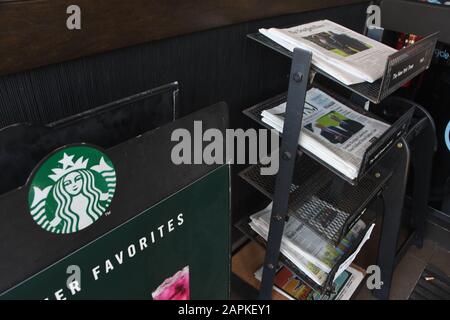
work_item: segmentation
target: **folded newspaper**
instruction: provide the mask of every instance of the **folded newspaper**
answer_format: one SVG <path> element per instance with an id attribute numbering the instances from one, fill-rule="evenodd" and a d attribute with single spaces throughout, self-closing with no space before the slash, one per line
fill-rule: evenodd
<path id="1" fill-rule="evenodd" d="M 336 247 L 335 247 L 320 237 L 300 221 L 292 217 L 286 222 L 284 230 L 280 252 L 295 265 L 306 275 L 319 285 L 323 285 L 328 277 L 328 274 L 338 261 L 355 243 L 355 242 L 366 228 L 366 224 L 360 219 Z M 271 203 L 268 207 L 252 215 L 249 224 L 251 228 L 263 238 L 267 240 L 269 228 L 272 205 Z M 372 224 L 368 229 L 362 240 L 355 251 L 338 267 L 334 280 L 342 274 L 354 260 L 364 244 L 370 237 L 375 224 Z"/>
<path id="2" fill-rule="evenodd" d="M 274 289 L 288 299 L 293 300 L 349 300 L 360 284 L 364 277 L 364 273 L 351 266 L 346 269 L 334 282 L 335 292 L 330 294 L 321 294 L 308 286 L 284 265 L 280 264 L 274 280 Z M 263 269 L 262 267 L 254 273 L 256 279 L 261 281 L 262 277 Z"/>
<path id="3" fill-rule="evenodd" d="M 307 92 L 303 115 L 303 125 L 299 140 L 301 146 L 352 180 L 358 176 L 364 154 L 368 147 L 372 144 L 389 128 L 388 124 L 361 114 L 344 105 L 317 88 L 312 88 Z M 265 110 L 261 113 L 262 121 L 281 133 L 283 130 L 286 102 L 271 109 Z"/>
<path id="4" fill-rule="evenodd" d="M 388 56 L 397 51 L 392 48 L 342 26 L 329 20 L 322 20 L 285 29 L 269 28 L 271 29 L 260 29 L 259 32 L 292 52 L 296 46 L 312 52 L 312 63 L 344 84 L 349 85 L 364 82 L 373 82 L 382 77 L 387 62 Z"/>

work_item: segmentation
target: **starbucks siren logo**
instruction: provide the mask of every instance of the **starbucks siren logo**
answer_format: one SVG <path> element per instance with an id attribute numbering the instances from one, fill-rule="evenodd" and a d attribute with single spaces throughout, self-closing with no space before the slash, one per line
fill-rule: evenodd
<path id="1" fill-rule="evenodd" d="M 35 172 L 31 182 L 28 199 L 31 215 L 38 225 L 50 232 L 60 234 L 67 234 L 79 231 L 89 226 L 97 220 L 106 212 L 114 196 L 116 185 L 116 174 L 111 160 L 103 153 L 97 149 L 89 146 L 82 145 L 68 147 L 57 151 L 45 160 Z"/>

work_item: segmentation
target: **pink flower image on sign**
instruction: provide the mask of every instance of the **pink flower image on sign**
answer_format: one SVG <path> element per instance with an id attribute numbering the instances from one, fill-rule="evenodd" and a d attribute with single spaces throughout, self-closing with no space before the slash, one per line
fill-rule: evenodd
<path id="1" fill-rule="evenodd" d="M 181 270 L 171 277 L 166 279 L 152 294 L 153 300 L 190 300 L 189 271 L 189 266 L 186 266 Z"/>

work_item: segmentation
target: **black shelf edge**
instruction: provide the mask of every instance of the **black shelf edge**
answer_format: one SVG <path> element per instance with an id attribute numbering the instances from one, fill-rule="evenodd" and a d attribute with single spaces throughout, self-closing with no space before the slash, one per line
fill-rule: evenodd
<path id="1" fill-rule="evenodd" d="M 357 186 L 353 186 L 338 178 L 330 171 L 306 156 L 297 157 L 289 197 L 288 214 L 298 219 L 313 230 L 319 236 L 333 245 L 337 245 L 360 218 L 365 208 L 382 190 L 392 175 L 392 171 L 379 167 L 362 179 Z M 274 200 L 274 194 L 276 175 L 260 175 L 261 164 L 249 166 L 238 175 L 270 199 Z"/>
<path id="2" fill-rule="evenodd" d="M 347 252 L 338 259 L 328 275 L 323 285 L 319 285 L 301 270 L 289 259 L 280 252 L 279 261 L 289 269 L 305 284 L 322 295 L 325 294 L 330 294 L 335 291 L 334 284 L 334 277 L 340 266 L 346 260 L 355 252 L 367 232 L 375 221 L 375 217 L 367 223 L 366 227 L 354 242 Z M 249 226 L 249 218 L 247 217 L 242 219 L 235 224 L 235 227 L 241 231 L 246 237 L 255 242 L 263 248 L 266 249 L 267 241 L 264 239 Z"/>
<path id="3" fill-rule="evenodd" d="M 340 178 L 355 186 L 363 179 L 390 150 L 401 137 L 406 134 L 410 123 L 414 113 L 414 108 L 409 108 L 400 118 L 396 120 L 384 134 L 368 148 L 363 158 L 358 176 L 353 180 L 348 177 L 316 156 L 315 154 L 298 145 L 300 151 L 321 164 Z M 243 113 L 250 118 L 262 126 L 268 129 L 274 129 L 269 125 L 262 121 L 261 111 L 275 107 L 286 101 L 287 93 L 283 93 L 244 110 Z M 349 101 L 338 96 L 319 86 L 318 87 L 322 90 L 334 98 L 348 107 L 364 115 L 380 120 L 378 117 L 363 109 L 354 105 Z"/>
<path id="4" fill-rule="evenodd" d="M 407 82 L 428 68 L 431 62 L 439 34 L 439 32 L 436 32 L 407 47 L 400 50 L 390 56 L 384 68 L 384 76 L 380 79 L 372 83 L 365 82 L 353 85 L 346 85 L 322 70 L 312 65 L 312 70 L 328 78 L 355 93 L 374 103 L 378 104 L 382 100 Z M 247 35 L 247 37 L 267 47 L 292 59 L 293 53 L 265 36 L 258 32 L 256 33 Z"/>
<path id="5" fill-rule="evenodd" d="M 409 81 L 427 69 L 428 69 L 431 63 L 439 35 L 439 31 L 425 37 L 411 45 L 401 49 L 389 56 L 385 69 L 384 75 L 381 80 L 382 80 L 378 101 L 381 101 Z"/>

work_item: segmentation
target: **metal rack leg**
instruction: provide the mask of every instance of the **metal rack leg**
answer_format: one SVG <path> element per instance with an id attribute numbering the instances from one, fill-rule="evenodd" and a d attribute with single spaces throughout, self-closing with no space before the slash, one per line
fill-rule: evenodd
<path id="1" fill-rule="evenodd" d="M 401 223 L 403 211 L 406 186 L 410 161 L 410 152 L 409 147 L 404 138 L 402 138 L 386 161 L 394 161 L 398 163 L 385 191 L 383 192 L 384 206 L 385 207 L 380 241 L 378 255 L 378 265 L 381 271 L 381 278 L 382 284 L 381 288 L 373 290 L 373 295 L 380 299 L 388 299 L 390 291 L 393 273 L 395 266 L 398 239 Z"/>
<path id="2" fill-rule="evenodd" d="M 427 121 L 427 126 L 413 139 L 414 149 L 415 149 L 412 153 L 412 166 L 414 170 L 414 181 L 412 197 L 412 216 L 414 220 L 414 225 L 416 230 L 415 245 L 421 248 L 423 244 L 423 240 L 425 229 L 428 210 L 428 203 L 432 170 L 432 163 L 435 146 L 436 136 L 432 124 Z"/>
<path id="3" fill-rule="evenodd" d="M 287 101 L 285 119 L 283 131 L 283 137 L 280 150 L 280 166 L 276 181 L 273 205 L 266 252 L 262 281 L 259 298 L 263 300 L 271 300 L 273 283 L 278 263 L 281 241 L 288 209 L 289 194 L 297 152 L 298 142 L 302 124 L 303 112 L 309 76 L 311 60 L 311 53 L 297 48 L 294 50 L 291 68 Z"/>

